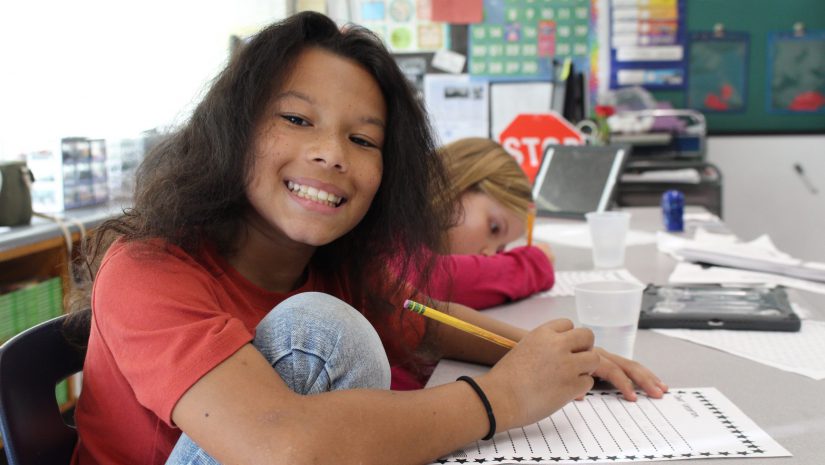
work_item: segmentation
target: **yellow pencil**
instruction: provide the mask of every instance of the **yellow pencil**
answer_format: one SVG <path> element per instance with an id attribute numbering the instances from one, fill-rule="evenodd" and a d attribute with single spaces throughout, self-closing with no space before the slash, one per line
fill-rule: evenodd
<path id="1" fill-rule="evenodd" d="M 487 330 L 444 313 L 411 300 L 404 301 L 404 308 L 425 316 L 458 329 L 464 331 L 482 338 L 506 348 L 515 348 L 516 342 Z"/>
<path id="2" fill-rule="evenodd" d="M 536 208 L 534 203 L 531 203 L 528 208 L 527 227 L 527 246 L 531 246 L 536 213 Z"/>

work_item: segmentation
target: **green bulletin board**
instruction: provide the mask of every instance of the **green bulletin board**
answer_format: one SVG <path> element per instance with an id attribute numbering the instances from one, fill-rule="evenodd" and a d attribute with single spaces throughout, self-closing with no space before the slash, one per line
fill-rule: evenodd
<path id="1" fill-rule="evenodd" d="M 468 68 L 470 75 L 497 80 L 522 80 L 551 79 L 553 75 L 552 59 L 572 58 L 575 63 L 588 63 L 591 37 L 591 0 L 484 0 L 484 22 L 470 25 L 468 45 L 469 63 Z"/>
<path id="2" fill-rule="evenodd" d="M 705 113 L 710 134 L 794 133 L 825 133 L 825 111 L 777 111 L 778 84 L 771 81 L 776 74 L 776 34 L 793 34 L 795 24 L 801 23 L 808 37 L 819 37 L 825 30 L 825 0 L 688 0 L 686 4 L 686 25 L 690 33 L 699 33 L 711 31 L 720 24 L 725 31 L 741 32 L 748 35 L 748 49 L 745 94 L 738 111 Z M 669 101 L 677 108 L 689 107 L 686 91 L 655 91 L 656 99 Z M 801 78 L 803 73 L 825 78 L 819 65 L 807 59 L 797 75 Z M 812 45 L 810 50 L 818 50 L 818 45 Z M 780 50 L 778 55 L 781 60 L 784 52 Z"/>

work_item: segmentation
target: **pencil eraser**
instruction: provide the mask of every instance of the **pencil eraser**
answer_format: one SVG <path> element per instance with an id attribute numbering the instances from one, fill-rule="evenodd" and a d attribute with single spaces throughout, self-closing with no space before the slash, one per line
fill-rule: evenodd
<path id="1" fill-rule="evenodd" d="M 412 302 L 408 299 L 404 301 L 403 307 L 407 309 L 411 308 L 412 306 Z"/>

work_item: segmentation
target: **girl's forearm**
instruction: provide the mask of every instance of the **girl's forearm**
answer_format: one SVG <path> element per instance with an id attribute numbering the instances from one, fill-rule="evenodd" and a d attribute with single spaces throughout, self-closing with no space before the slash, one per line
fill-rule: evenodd
<path id="1" fill-rule="evenodd" d="M 429 327 L 437 344 L 443 356 L 447 358 L 491 365 L 495 363 L 509 350 L 479 337 L 438 322 L 433 322 Z M 436 308 L 455 317 L 485 329 L 514 341 L 519 341 L 528 331 L 494 319 L 482 313 L 468 307 L 454 303 L 436 303 Z"/>

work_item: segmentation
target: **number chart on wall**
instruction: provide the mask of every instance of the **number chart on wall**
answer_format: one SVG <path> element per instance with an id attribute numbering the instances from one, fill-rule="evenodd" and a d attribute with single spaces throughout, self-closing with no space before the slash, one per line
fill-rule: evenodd
<path id="1" fill-rule="evenodd" d="M 589 56 L 591 48 L 591 34 L 593 17 L 590 0 L 484 0 L 484 19 L 482 23 L 471 25 L 469 29 L 469 71 L 471 75 L 498 80 L 551 79 L 553 75 L 552 59 L 572 58 L 578 69 L 589 69 Z"/>

